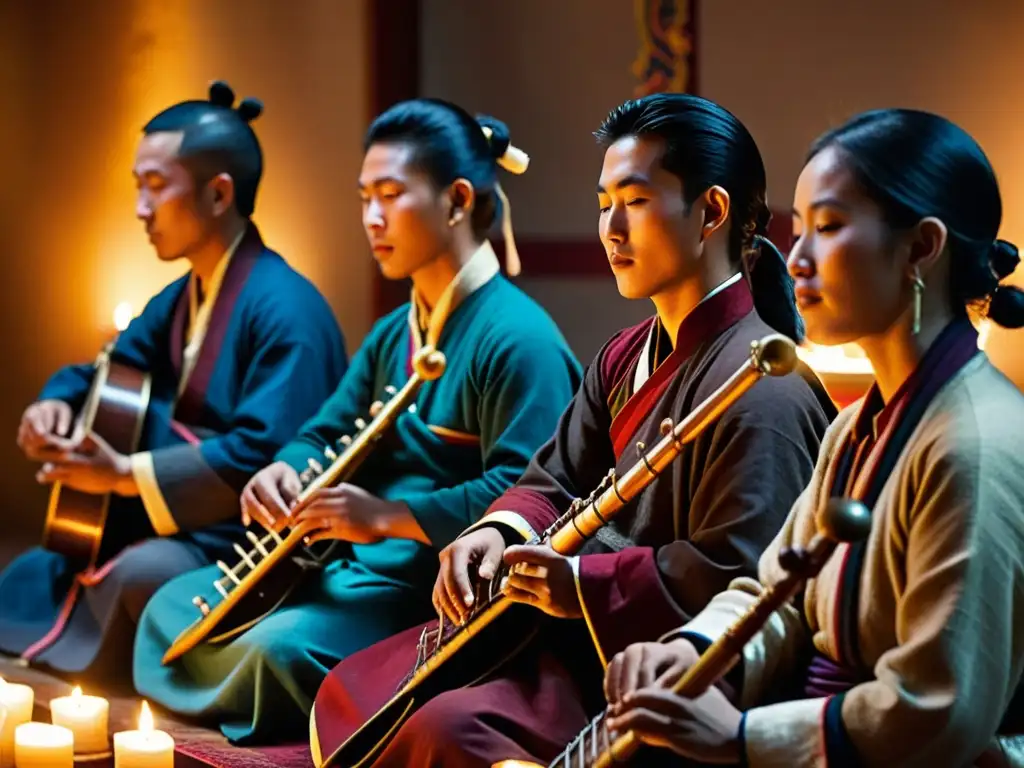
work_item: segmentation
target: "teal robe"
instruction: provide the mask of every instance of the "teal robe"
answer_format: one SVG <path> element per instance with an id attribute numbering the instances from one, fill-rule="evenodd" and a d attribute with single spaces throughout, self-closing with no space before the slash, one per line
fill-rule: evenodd
<path id="1" fill-rule="evenodd" d="M 232 742 L 250 744 L 305 738 L 313 697 L 328 671 L 349 654 L 427 619 L 433 612 L 430 596 L 438 568 L 438 552 L 470 525 L 524 472 L 534 452 L 547 440 L 581 381 L 582 370 L 553 321 L 539 306 L 500 275 L 495 275 L 463 299 L 447 317 L 437 343 L 448 359 L 444 375 L 420 388 L 414 412 L 405 412 L 350 481 L 383 499 L 404 500 L 433 545 L 400 539 L 334 547 L 342 551 L 279 610 L 236 638 L 217 645 L 204 643 L 166 668 L 160 659 L 178 633 L 197 618 L 192 596 L 210 593 L 219 570 L 208 567 L 170 581 L 153 597 L 142 617 L 135 646 L 134 681 L 140 695 L 179 714 L 214 721 Z M 417 334 L 408 303 L 377 323 L 354 358 L 337 391 L 277 457 L 302 471 L 311 457 L 322 461 L 323 447 L 354 431 L 354 420 L 365 416 L 373 400 L 385 399 L 385 386 L 400 387 L 410 376 L 409 362 Z"/>

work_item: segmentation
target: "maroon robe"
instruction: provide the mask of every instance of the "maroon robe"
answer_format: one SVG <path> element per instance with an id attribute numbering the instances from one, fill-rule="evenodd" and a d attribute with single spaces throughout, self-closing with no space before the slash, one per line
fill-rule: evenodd
<path id="1" fill-rule="evenodd" d="M 794 501 L 810 479 L 821 438 L 836 411 L 821 385 L 803 366 L 797 374 L 760 381 L 682 452 L 675 462 L 612 520 L 580 553 L 578 586 L 586 620 L 550 620 L 527 649 L 482 682 L 438 695 L 413 714 L 378 757 L 375 766 L 488 767 L 502 759 L 545 761 L 556 756 L 603 705 L 601 663 L 632 643 L 654 639 L 689 619 L 739 575 L 755 575 L 759 556 L 778 531 Z M 586 497 L 613 465 L 620 475 L 637 461 L 635 443 L 655 444 L 663 419 L 681 420 L 749 359 L 751 342 L 773 332 L 754 311 L 748 286 L 742 280 L 704 300 L 682 323 L 673 349 L 656 319 L 618 333 L 602 348 L 550 441 L 540 449 L 517 485 L 497 500 L 479 524 L 499 527 L 511 544 L 543 531 L 578 497 Z M 356 655 L 332 672 L 318 694 L 314 711 L 314 749 L 327 759 L 338 746 L 337 732 L 351 732 L 361 686 L 367 685 L 369 660 L 415 643 L 421 626 Z"/>

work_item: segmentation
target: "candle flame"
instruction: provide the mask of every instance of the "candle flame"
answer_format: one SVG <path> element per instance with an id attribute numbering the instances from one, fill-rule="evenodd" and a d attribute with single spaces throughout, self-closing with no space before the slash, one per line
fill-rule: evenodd
<path id="1" fill-rule="evenodd" d="M 80 686 L 76 686 L 71 693 L 71 698 L 81 698 L 83 694 Z"/>
<path id="2" fill-rule="evenodd" d="M 134 315 L 132 305 L 128 302 L 120 302 L 115 308 L 113 314 L 113 319 L 114 325 L 117 331 L 125 331 Z"/>
<path id="3" fill-rule="evenodd" d="M 138 722 L 138 731 L 151 732 L 154 730 L 154 719 L 147 701 L 143 700 L 141 710 Z"/>

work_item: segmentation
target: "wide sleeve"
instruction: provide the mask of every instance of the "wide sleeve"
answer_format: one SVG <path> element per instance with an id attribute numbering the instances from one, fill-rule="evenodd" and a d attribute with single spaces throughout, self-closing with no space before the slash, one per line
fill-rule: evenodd
<path id="1" fill-rule="evenodd" d="M 132 456 L 135 472 L 155 479 L 155 489 L 147 484 L 148 495 L 140 482 L 140 494 L 158 533 L 165 536 L 180 530 L 194 529 L 237 516 L 239 494 L 254 473 L 264 467 L 334 389 L 345 370 L 347 362 L 340 330 L 325 301 L 317 294 L 318 302 L 305 302 L 301 312 L 294 307 L 266 302 L 253 308 L 254 315 L 247 325 L 251 353 L 246 360 L 239 394 L 227 431 L 195 444 L 182 444 Z"/>
<path id="2" fill-rule="evenodd" d="M 759 557 L 780 530 L 791 507 L 810 480 L 827 419 L 809 386 L 798 376 L 762 381 L 725 413 L 707 434 L 697 440 L 689 469 L 689 487 L 677 491 L 676 497 L 690 500 L 677 515 L 675 540 L 660 547 L 628 547 L 618 552 L 584 555 L 578 561 L 578 587 L 586 618 L 601 651 L 607 659 L 633 642 L 662 634 L 697 615 L 712 598 L 740 576 L 755 576 Z"/>
<path id="3" fill-rule="evenodd" d="M 837 696 L 783 703 L 752 709 L 745 717 L 743 733 L 749 765 L 759 767 L 816 768 L 828 765 L 907 766 L 970 765 L 985 749 L 996 732 L 1021 676 L 1024 659 L 1024 627 L 1019 619 L 1024 608 L 1024 578 L 1020 554 L 1024 541 L 1020 517 L 1022 464 L 1019 446 L 1015 455 L 1000 454 L 999 442 L 948 435 L 917 455 L 902 482 L 907 505 L 896 513 L 903 540 L 889 542 L 893 577 L 903 581 L 896 607 L 895 646 L 880 656 L 874 668 L 874 679 Z"/>
<path id="4" fill-rule="evenodd" d="M 571 397 L 563 396 L 559 403 L 568 405 L 558 418 L 552 435 L 551 427 L 555 419 L 548 421 L 543 443 L 533 456 L 515 486 L 502 493 L 490 506 L 484 517 L 472 527 L 493 526 L 502 531 L 509 543 L 521 543 L 534 538 L 566 511 L 574 498 L 586 495 L 599 484 L 607 470 L 615 464 L 614 450 L 609 435 L 611 419 L 601 379 L 600 355 L 583 375 L 582 382 Z M 544 406 L 549 410 L 557 405 L 553 396 L 546 393 L 546 383 L 537 387 L 536 398 L 550 401 Z M 573 369 L 572 385 L 579 380 Z"/>
<path id="5" fill-rule="evenodd" d="M 476 522 L 482 509 L 494 508 L 496 500 L 522 476 L 538 448 L 549 438 L 562 412 L 580 381 L 580 365 L 559 338 L 533 338 L 528 344 L 522 339 L 498 340 L 476 376 L 480 393 L 478 408 L 484 472 L 479 477 L 456 486 L 405 498 L 405 502 L 435 548 L 446 546 L 470 525 Z"/>

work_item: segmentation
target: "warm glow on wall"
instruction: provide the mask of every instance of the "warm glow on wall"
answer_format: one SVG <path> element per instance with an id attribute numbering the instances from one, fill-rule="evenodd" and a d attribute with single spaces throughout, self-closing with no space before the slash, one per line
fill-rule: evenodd
<path id="1" fill-rule="evenodd" d="M 859 347 L 855 343 L 831 347 L 815 345 L 807 341 L 805 344 L 797 348 L 798 356 L 818 375 L 833 401 L 840 407 L 845 407 L 864 395 L 873 382 L 873 371 L 870 362 Z"/>
<path id="2" fill-rule="evenodd" d="M 817 345 L 807 342 L 798 348 L 798 355 L 810 368 L 819 373 L 847 374 L 856 375 L 872 375 L 873 371 L 870 363 L 860 348 L 853 344 L 849 344 L 831 347 Z"/>

